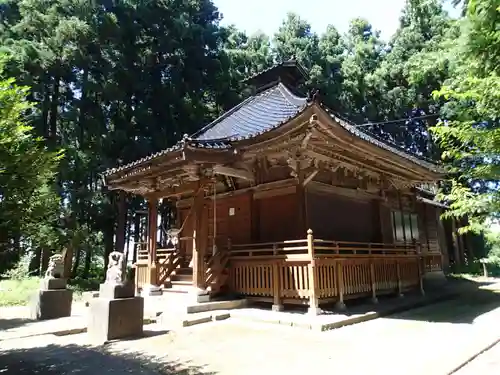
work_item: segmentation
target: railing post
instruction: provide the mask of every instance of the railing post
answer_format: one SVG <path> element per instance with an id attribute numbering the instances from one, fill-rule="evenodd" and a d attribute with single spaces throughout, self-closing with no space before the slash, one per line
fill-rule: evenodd
<path id="1" fill-rule="evenodd" d="M 336 304 L 336 308 L 339 310 L 345 310 L 346 306 L 344 302 L 344 289 L 343 274 L 343 270 L 342 266 L 341 259 L 337 258 L 336 263 L 336 283 L 338 290 L 338 295 L 339 299 L 337 303 Z"/>
<path id="2" fill-rule="evenodd" d="M 397 277 L 398 293 L 398 297 L 403 297 L 402 288 L 401 272 L 400 265 L 398 258 L 396 258 L 396 265 Z"/>
<path id="3" fill-rule="evenodd" d="M 371 284 L 372 296 L 372 303 L 378 303 L 378 299 L 376 293 L 376 277 L 374 263 L 373 265 L 372 248 L 371 244 L 370 242 L 368 246 L 369 256 L 370 277 Z"/>
<path id="4" fill-rule="evenodd" d="M 317 286 L 316 263 L 314 248 L 314 243 L 313 232 L 310 228 L 307 232 L 308 263 L 308 273 L 309 295 L 309 306 L 308 313 L 312 315 L 317 315 L 321 314 L 321 310 L 319 307 L 319 302 Z"/>
<path id="5" fill-rule="evenodd" d="M 278 259 L 274 259 L 272 263 L 271 272 L 272 270 L 272 280 L 273 300 L 272 311 L 283 311 L 284 308 L 281 302 L 281 293 L 280 274 L 281 268 L 280 270 L 281 265 Z M 273 244 L 273 256 L 277 256 L 277 249 L 276 244 Z"/>
<path id="6" fill-rule="evenodd" d="M 423 279 L 423 269 L 422 265 L 424 262 L 425 256 L 422 254 L 417 254 L 417 264 L 418 270 L 419 286 L 420 292 L 423 297 L 425 295 Z"/>
<path id="7" fill-rule="evenodd" d="M 272 264 L 272 280 L 273 296 L 273 300 L 272 311 L 283 311 L 284 308 L 281 302 L 281 296 L 280 273 L 280 267 L 279 260 L 275 259 Z"/>

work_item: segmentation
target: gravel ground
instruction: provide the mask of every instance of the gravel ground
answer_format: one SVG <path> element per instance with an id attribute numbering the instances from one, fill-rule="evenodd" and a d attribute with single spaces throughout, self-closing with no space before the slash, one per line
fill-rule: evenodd
<path id="1" fill-rule="evenodd" d="M 233 319 L 191 327 L 169 332 L 162 331 L 162 327 L 154 325 L 146 326 L 147 337 L 131 341 L 120 341 L 98 348 L 89 346 L 86 334 L 58 337 L 47 335 L 21 339 L 0 340 L 0 375 L 53 374 L 105 375 L 110 374 L 179 374 L 194 375 L 217 374 L 225 375 L 274 374 L 301 375 L 312 370 L 322 370 L 344 374 L 425 375 L 443 375 L 500 337 L 500 295 L 489 292 L 469 293 L 459 299 L 444 302 L 400 314 L 323 333 L 303 330 L 270 324 L 260 324 Z M 471 371 L 462 375 L 475 374 L 488 375 L 492 372 Z M 489 366 L 498 370 L 494 374 L 500 373 L 498 361 Z"/>

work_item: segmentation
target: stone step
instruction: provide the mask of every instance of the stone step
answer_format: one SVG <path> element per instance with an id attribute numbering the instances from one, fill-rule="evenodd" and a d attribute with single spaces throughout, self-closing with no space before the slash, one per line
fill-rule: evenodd
<path id="1" fill-rule="evenodd" d="M 163 289 L 163 293 L 188 293 L 191 289 L 192 291 L 192 282 L 174 281 L 173 280 L 171 284 L 172 284 L 170 288 L 165 288 Z"/>
<path id="2" fill-rule="evenodd" d="M 176 275 L 172 275 L 171 279 L 172 283 L 174 281 L 186 281 L 192 283 L 193 276 L 189 274 L 174 274 Z"/>
<path id="3" fill-rule="evenodd" d="M 193 269 L 189 267 L 183 267 L 175 269 L 175 274 L 178 275 L 192 275 L 193 273 Z"/>

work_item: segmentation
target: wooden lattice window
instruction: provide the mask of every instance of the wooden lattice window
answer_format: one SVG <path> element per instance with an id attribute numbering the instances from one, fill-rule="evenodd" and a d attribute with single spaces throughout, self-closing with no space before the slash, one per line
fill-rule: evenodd
<path id="1" fill-rule="evenodd" d="M 418 222 L 418 218 L 417 214 L 393 210 L 392 213 L 393 237 L 395 242 L 407 242 L 418 241 L 419 237 Z"/>

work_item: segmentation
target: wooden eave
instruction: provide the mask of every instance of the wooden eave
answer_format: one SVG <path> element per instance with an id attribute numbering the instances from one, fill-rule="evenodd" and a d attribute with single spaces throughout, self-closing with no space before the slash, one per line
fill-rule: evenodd
<path id="1" fill-rule="evenodd" d="M 346 150 L 351 157 L 355 156 L 359 160 L 364 160 L 371 161 L 380 166 L 383 165 L 385 170 L 389 172 L 396 173 L 404 178 L 411 179 L 418 181 L 434 181 L 441 180 L 444 176 L 444 171 L 440 171 L 438 166 L 434 164 L 435 170 L 429 168 L 406 157 L 400 155 L 387 149 L 382 148 L 350 132 L 340 124 L 329 114 L 322 108 L 318 104 L 313 104 L 314 111 L 318 116 L 318 125 L 316 129 L 313 129 L 313 134 L 320 136 L 327 135 L 324 146 L 329 147 L 337 145 Z M 411 158 L 416 159 L 416 157 Z"/>
<path id="2" fill-rule="evenodd" d="M 142 162 L 140 161 L 105 176 L 105 181 L 106 185 L 110 190 L 119 189 L 135 193 L 140 190 L 152 192 L 160 190 L 166 185 L 181 185 L 186 181 L 190 181 L 203 178 L 203 169 L 212 167 L 215 165 L 224 165 L 239 160 L 240 155 L 234 152 L 234 149 L 213 149 L 187 146 L 182 149 L 161 155 Z"/>

